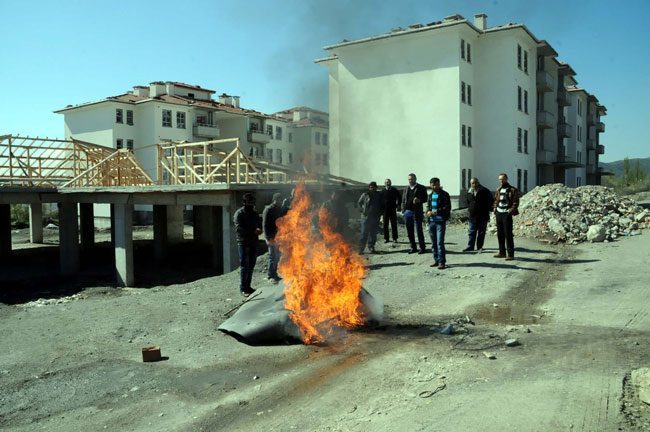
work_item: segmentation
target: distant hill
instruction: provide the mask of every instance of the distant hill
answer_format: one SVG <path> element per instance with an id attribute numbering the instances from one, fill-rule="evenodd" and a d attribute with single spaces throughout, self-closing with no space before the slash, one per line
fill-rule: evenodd
<path id="1" fill-rule="evenodd" d="M 599 165 L 606 171 L 611 172 L 620 177 L 623 173 L 623 159 L 618 161 L 611 162 L 607 163 L 601 161 Z M 639 160 L 640 162 L 640 168 L 646 173 L 650 174 L 650 158 L 636 158 L 634 159 L 630 158 L 629 161 L 632 168 L 636 165 L 636 161 Z"/>

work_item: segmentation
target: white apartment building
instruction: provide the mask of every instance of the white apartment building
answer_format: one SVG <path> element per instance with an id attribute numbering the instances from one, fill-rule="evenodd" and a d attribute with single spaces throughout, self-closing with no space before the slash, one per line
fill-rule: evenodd
<path id="1" fill-rule="evenodd" d="M 327 137 L 327 115 L 303 106 L 271 115 L 240 107 L 240 97 L 223 94 L 213 101 L 214 91 L 194 85 L 168 81 L 152 83 L 148 86 L 135 86 L 132 91 L 98 101 L 68 106 L 55 112 L 64 115 L 65 139 L 73 138 L 109 147 L 132 149 L 139 163 L 153 179 L 157 179 L 157 144 L 166 140 L 195 142 L 226 138 L 239 138 L 242 149 L 251 156 L 300 170 L 304 169 L 302 162 L 310 159 L 309 154 L 314 146 L 312 136 Z M 319 113 L 321 121 L 313 124 L 304 124 L 294 119 L 310 118 L 313 113 Z M 328 164 L 306 167 L 309 172 L 328 173 Z M 285 113 L 290 113 L 289 119 Z"/>
<path id="2" fill-rule="evenodd" d="M 329 69 L 331 165 L 332 174 L 364 181 L 392 179 L 394 183 L 405 184 L 408 173 L 415 172 L 421 183 L 427 184 L 430 177 L 439 177 L 446 190 L 453 196 L 458 196 L 474 175 L 491 188 L 500 172 L 507 172 L 511 182 L 525 192 L 538 184 L 561 182 L 573 185 L 599 182 L 597 155 L 602 153 L 602 145 L 589 154 L 588 137 L 597 142 L 597 133 L 605 130 L 598 116 L 606 113 L 606 109 L 584 90 L 578 91 L 572 67 L 557 60 L 557 53 L 546 41 L 537 39 L 523 24 L 511 24 L 488 28 L 486 15 L 478 14 L 473 23 L 458 14 L 441 21 L 393 29 L 389 33 L 353 41 L 344 41 L 324 48 L 331 55 L 315 61 Z M 592 123 L 587 123 L 587 109 L 593 105 L 595 114 Z M 583 114 L 577 114 L 577 100 L 585 101 Z M 588 125 L 593 123 L 595 135 L 588 135 Z"/>

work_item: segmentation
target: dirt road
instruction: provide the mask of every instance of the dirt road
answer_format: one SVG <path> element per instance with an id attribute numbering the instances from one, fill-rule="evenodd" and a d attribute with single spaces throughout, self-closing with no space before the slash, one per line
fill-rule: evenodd
<path id="1" fill-rule="evenodd" d="M 587 244 L 569 247 L 545 245 L 517 238 L 517 261 L 507 262 L 492 258 L 492 250 L 482 254 L 462 254 L 466 236 L 463 226 L 448 229 L 448 270 L 430 269 L 431 255 L 406 255 L 406 245 L 379 245 L 380 254 L 367 256 L 369 272 L 364 287 L 384 301 L 386 317 L 382 327 L 349 333 L 327 346 L 249 347 L 215 330 L 226 312 L 240 301 L 237 289 L 238 273 L 146 289 L 91 288 L 65 299 L 0 306 L 0 429 L 10 431 L 135 430 L 195 431 L 199 430 L 418 431 L 571 431 L 650 430 L 650 409 L 636 399 L 626 378 L 631 370 L 650 365 L 650 322 L 646 272 L 650 265 L 650 237 L 646 234 L 607 244 Z M 141 363 L 141 347 L 160 344 L 166 362 Z M 435 330 L 453 322 L 456 334 L 442 335 Z M 263 285 L 263 258 L 253 284 Z M 503 341 L 515 337 L 522 345 L 507 348 Z M 483 352 L 495 354 L 490 361 Z"/>

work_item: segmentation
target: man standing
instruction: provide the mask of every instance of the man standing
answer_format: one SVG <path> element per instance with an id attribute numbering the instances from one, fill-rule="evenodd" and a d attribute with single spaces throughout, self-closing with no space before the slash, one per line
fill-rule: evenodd
<path id="1" fill-rule="evenodd" d="M 363 193 L 359 199 L 358 204 L 361 210 L 362 219 L 361 222 L 361 238 L 359 248 L 359 253 L 363 255 L 367 243 L 370 253 L 375 253 L 375 246 L 377 235 L 379 219 L 382 212 L 382 198 L 380 194 L 377 190 L 377 183 L 373 181 L 369 183 L 369 188 L 368 192 Z"/>
<path id="2" fill-rule="evenodd" d="M 279 247 L 276 242 L 275 239 L 278 229 L 275 222 L 286 213 L 281 205 L 282 194 L 278 193 L 274 193 L 272 198 L 272 202 L 264 209 L 262 217 L 264 234 L 268 248 L 269 256 L 268 272 L 267 275 L 270 282 L 277 284 L 281 279 L 277 272 L 280 255 Z"/>
<path id="3" fill-rule="evenodd" d="M 472 251 L 476 248 L 479 252 L 483 249 L 487 226 L 492 208 L 493 202 L 493 198 L 490 191 L 486 187 L 482 186 L 477 178 L 473 177 L 470 181 L 470 188 L 467 192 L 465 198 L 465 203 L 468 209 L 469 221 L 469 240 L 468 245 L 462 252 Z"/>
<path id="4" fill-rule="evenodd" d="M 391 179 L 385 179 L 385 189 L 383 192 L 383 202 L 384 206 L 383 217 L 383 227 L 385 243 L 389 243 L 389 222 L 392 227 L 392 238 L 394 242 L 397 242 L 398 235 L 397 226 L 397 209 L 401 206 L 402 198 L 400 193 L 392 185 Z"/>
<path id="5" fill-rule="evenodd" d="M 408 253 L 417 253 L 422 254 L 426 253 L 426 249 L 422 224 L 424 216 L 422 206 L 427 200 L 427 195 L 426 188 L 416 182 L 417 178 L 415 174 L 412 173 L 408 175 L 408 185 L 403 192 L 402 197 L 402 209 L 404 218 L 411 247 Z M 419 243 L 419 253 L 416 245 L 415 238 L 414 228 L 416 229 Z"/>
<path id="6" fill-rule="evenodd" d="M 513 216 L 518 215 L 519 195 L 519 191 L 508 183 L 508 178 L 505 173 L 501 173 L 498 177 L 500 184 L 495 193 L 493 206 L 496 217 L 497 232 L 499 247 L 499 253 L 494 255 L 495 258 L 504 258 L 507 260 L 514 260 Z"/>
<path id="7" fill-rule="evenodd" d="M 243 206 L 236 211 L 233 217 L 236 230 L 236 234 L 240 261 L 240 292 L 244 297 L 248 297 L 255 291 L 251 286 L 253 272 L 256 262 L 258 237 L 262 230 L 259 215 L 255 208 L 255 196 L 251 193 L 245 193 L 243 199 Z"/>
<path id="8" fill-rule="evenodd" d="M 437 267 L 441 270 L 446 268 L 446 254 L 444 242 L 445 242 L 446 223 L 450 216 L 451 210 L 451 202 L 449 194 L 440 187 L 440 180 L 434 176 L 430 181 L 432 192 L 428 199 L 427 212 L 429 227 L 429 231 L 432 243 L 433 263 L 431 267 Z"/>
<path id="9" fill-rule="evenodd" d="M 347 237 L 348 225 L 349 220 L 348 211 L 342 191 L 337 190 L 333 190 L 330 195 L 330 199 L 323 203 L 323 207 L 328 210 L 333 221 L 333 227 L 334 231 L 342 235 L 344 238 Z"/>

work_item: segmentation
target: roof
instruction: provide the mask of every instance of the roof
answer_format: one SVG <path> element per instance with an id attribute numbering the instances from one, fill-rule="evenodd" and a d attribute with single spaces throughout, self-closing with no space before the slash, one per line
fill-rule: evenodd
<path id="1" fill-rule="evenodd" d="M 320 114 L 328 115 L 329 117 L 329 113 L 315 109 L 305 106 L 300 106 L 291 108 L 275 113 L 276 114 L 280 114 L 298 112 L 308 111 Z"/>
<path id="2" fill-rule="evenodd" d="M 216 93 L 216 91 L 203 88 L 197 85 L 193 85 L 180 82 L 168 81 L 156 81 L 149 84 L 172 84 L 179 87 L 183 87 L 185 88 L 192 89 L 204 92 L 212 93 Z"/>

